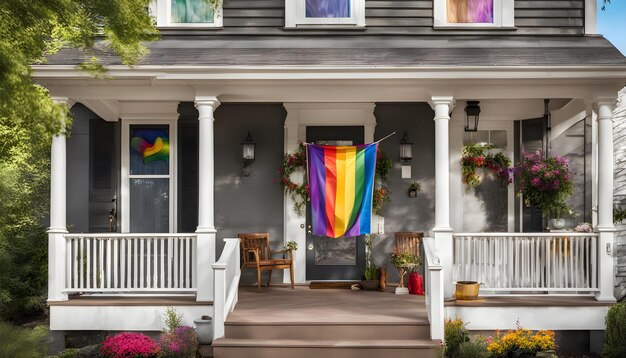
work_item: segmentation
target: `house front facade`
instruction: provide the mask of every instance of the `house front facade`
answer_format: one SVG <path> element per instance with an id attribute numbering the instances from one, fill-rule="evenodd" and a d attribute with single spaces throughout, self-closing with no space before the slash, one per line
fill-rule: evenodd
<path id="1" fill-rule="evenodd" d="M 238 272 L 239 246 L 229 239 L 245 232 L 269 232 L 273 250 L 296 241 L 294 280 L 298 285 L 318 281 L 359 281 L 362 277 L 366 250 L 361 237 L 333 239 L 311 235 L 308 208 L 295 211 L 293 198 L 281 189 L 279 171 L 284 155 L 296 152 L 301 141 L 346 145 L 370 143 L 395 133 L 379 145 L 392 164 L 386 185 L 391 199 L 372 220 L 374 264 L 389 267 L 392 281 L 398 281 L 387 257 L 395 245 L 394 232 L 413 231 L 425 233 L 424 269 L 433 339 L 441 339 L 443 317 L 460 315 L 477 331 L 513 327 L 517 318 L 526 319 L 530 328 L 594 331 L 603 329 L 606 304 L 506 308 L 444 305 L 444 298 L 453 296 L 455 280 L 483 281 L 485 292 L 499 297 L 565 295 L 614 302 L 616 240 L 612 218 L 613 196 L 613 135 L 614 111 L 626 74 L 626 58 L 596 31 L 596 1 L 444 0 L 407 1 L 339 0 L 227 0 L 215 11 L 199 0 L 155 0 L 150 9 L 163 36 L 149 45 L 150 53 L 135 67 L 124 66 L 102 45 L 97 52 L 108 69 L 107 78 L 93 78 L 77 69 L 85 54 L 66 48 L 34 68 L 36 79 L 55 99 L 73 108 L 74 120 L 71 136 L 56 136 L 52 144 L 49 289 L 52 331 L 161 330 L 160 316 L 167 305 L 179 308 L 188 323 L 207 313 L 221 324 L 237 301 L 237 284 L 254 284 L 256 275 Z M 515 196 L 514 185 L 502 186 L 486 175 L 477 190 L 466 190 L 461 177 L 461 155 L 465 144 L 489 143 L 517 163 L 523 152 L 540 152 L 568 157 L 576 189 L 567 204 L 581 215 L 566 224 L 571 227 L 581 220 L 593 223 L 594 234 L 546 231 L 541 215 Z M 479 101 L 480 117 L 476 131 L 468 131 L 467 102 Z M 412 157 L 399 158 L 399 145 L 404 133 L 412 144 Z M 253 159 L 242 156 L 242 143 L 255 142 Z M 408 186 L 417 180 L 423 190 L 414 198 L 407 196 Z M 275 283 L 290 282 L 288 271 L 272 278 Z M 295 172 L 291 179 L 298 184 L 305 180 L 304 171 Z"/>

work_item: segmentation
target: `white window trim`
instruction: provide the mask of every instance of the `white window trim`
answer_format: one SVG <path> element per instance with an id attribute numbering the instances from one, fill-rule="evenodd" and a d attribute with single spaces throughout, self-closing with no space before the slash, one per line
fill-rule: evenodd
<path id="1" fill-rule="evenodd" d="M 434 0 L 433 4 L 434 18 L 434 28 L 451 29 L 514 29 L 514 0 L 494 0 L 494 23 L 447 23 L 447 0 Z"/>
<path id="2" fill-rule="evenodd" d="M 213 23 L 171 23 L 171 0 L 152 0 L 150 4 L 150 13 L 155 17 L 157 28 L 223 28 L 222 4 L 214 11 L 214 16 Z"/>
<path id="3" fill-rule="evenodd" d="M 169 233 L 175 233 L 177 228 L 177 187 L 176 183 L 177 173 L 177 121 L 174 119 L 122 119 L 121 147 L 121 233 L 129 233 L 130 229 L 130 179 L 135 178 L 169 178 Z M 169 175 L 130 175 L 130 125 L 168 125 L 169 129 L 169 142 L 170 146 L 169 171 Z"/>
<path id="4" fill-rule="evenodd" d="M 294 28 L 301 27 L 306 28 L 315 27 L 344 26 L 353 28 L 356 27 L 365 27 L 365 0 L 351 0 L 350 4 L 352 11 L 350 18 L 307 18 L 305 14 L 306 10 L 305 4 L 305 0 L 285 0 L 285 28 Z"/>

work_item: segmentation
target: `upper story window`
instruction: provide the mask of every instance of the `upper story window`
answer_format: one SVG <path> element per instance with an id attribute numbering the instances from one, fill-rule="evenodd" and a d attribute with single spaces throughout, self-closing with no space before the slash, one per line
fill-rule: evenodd
<path id="1" fill-rule="evenodd" d="M 222 27 L 221 5 L 217 10 L 206 0 L 152 0 L 150 8 L 151 14 L 157 19 L 157 27 L 191 27 L 195 28 L 202 27 Z"/>
<path id="2" fill-rule="evenodd" d="M 434 28 L 514 28 L 514 0 L 434 0 Z"/>
<path id="3" fill-rule="evenodd" d="M 355 27 L 365 27 L 365 0 L 285 0 L 285 11 L 286 13 L 285 26 L 289 28 L 333 25 Z"/>

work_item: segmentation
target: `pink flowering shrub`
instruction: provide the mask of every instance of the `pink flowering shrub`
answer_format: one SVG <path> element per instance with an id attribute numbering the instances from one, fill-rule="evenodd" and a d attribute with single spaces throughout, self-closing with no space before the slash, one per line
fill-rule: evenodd
<path id="1" fill-rule="evenodd" d="M 156 342 L 149 337 L 139 333 L 122 333 L 117 335 L 108 337 L 102 344 L 100 348 L 100 351 L 103 356 L 109 358 L 154 358 L 158 356 L 160 349 Z"/>
<path id="2" fill-rule="evenodd" d="M 569 213 L 565 200 L 573 193 L 574 188 L 571 180 L 572 175 L 569 169 L 567 159 L 560 156 L 545 158 L 542 152 L 538 151 L 534 153 L 523 152 L 520 163 L 515 168 L 516 182 L 518 186 L 518 192 L 522 194 L 526 205 L 532 205 L 541 209 L 545 215 L 549 215 L 556 218 L 560 218 Z"/>
<path id="3" fill-rule="evenodd" d="M 185 326 L 175 327 L 172 331 L 163 333 L 160 338 L 159 343 L 161 350 L 161 356 L 170 358 L 191 358 L 195 357 L 198 346 L 198 342 L 196 332 L 192 327 Z"/>

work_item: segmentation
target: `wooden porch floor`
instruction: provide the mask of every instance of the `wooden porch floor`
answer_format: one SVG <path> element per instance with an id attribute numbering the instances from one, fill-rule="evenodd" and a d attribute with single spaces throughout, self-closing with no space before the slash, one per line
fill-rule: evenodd
<path id="1" fill-rule="evenodd" d="M 411 324 L 428 322 L 424 296 L 410 295 L 396 295 L 390 290 L 385 292 L 342 289 L 311 289 L 307 286 L 298 286 L 293 290 L 286 287 L 262 287 L 261 293 L 257 293 L 255 287 L 241 287 L 239 291 L 239 301 L 234 311 L 229 316 L 226 322 L 234 324 L 258 322 L 273 323 L 350 323 Z"/>

